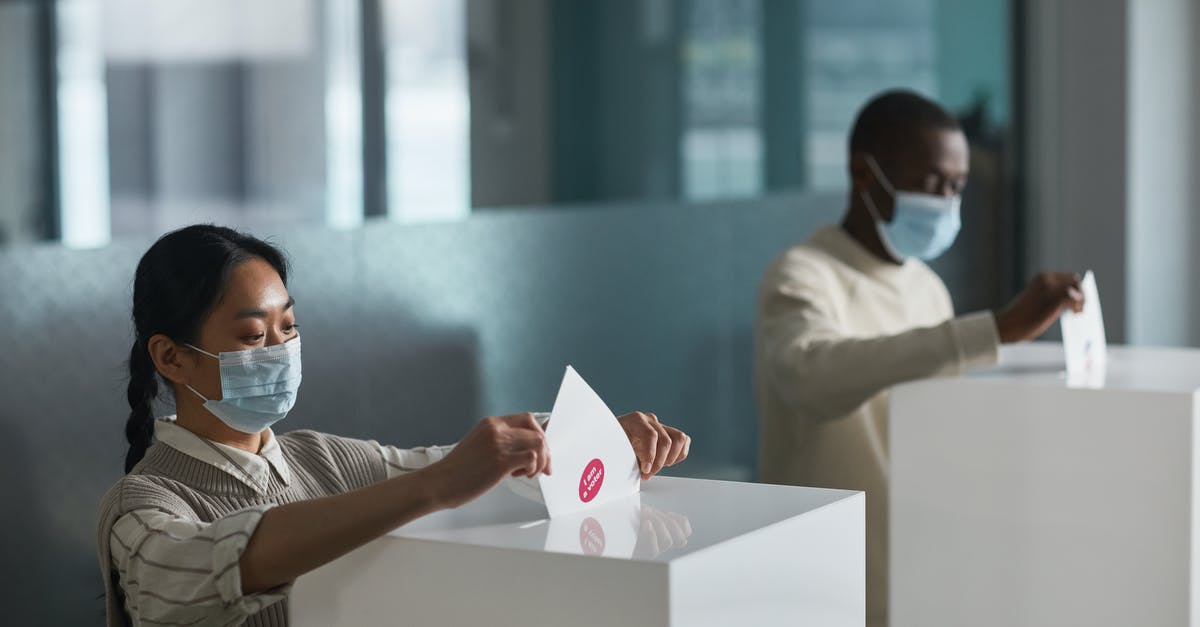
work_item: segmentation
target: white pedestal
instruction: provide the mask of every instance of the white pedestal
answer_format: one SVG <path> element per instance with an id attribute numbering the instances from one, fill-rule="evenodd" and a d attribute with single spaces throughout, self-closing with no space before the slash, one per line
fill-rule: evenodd
<path id="1" fill-rule="evenodd" d="M 1110 348 L 1107 376 L 1090 387 L 1067 385 L 1060 346 L 1043 344 L 1002 350 L 1000 367 L 963 378 L 924 381 L 895 388 L 891 397 L 890 436 L 891 470 L 891 627 L 989 626 L 1198 626 L 1197 496 L 1200 484 L 1197 468 L 1197 392 L 1200 387 L 1200 350 Z"/>
<path id="2" fill-rule="evenodd" d="M 643 483 L 642 495 L 575 516 L 545 520 L 545 509 L 500 487 L 468 506 L 423 518 L 298 579 L 290 596 L 292 626 L 382 625 L 595 626 L 634 625 L 642 626 L 817 625 L 824 627 L 861 627 L 864 622 L 864 494 L 855 492 L 659 477 Z"/>

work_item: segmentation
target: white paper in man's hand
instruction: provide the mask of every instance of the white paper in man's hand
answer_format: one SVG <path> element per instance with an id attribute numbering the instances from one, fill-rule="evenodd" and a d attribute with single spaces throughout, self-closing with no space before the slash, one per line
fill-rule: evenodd
<path id="1" fill-rule="evenodd" d="M 1066 310 L 1061 317 L 1061 328 L 1068 376 L 1102 372 L 1106 365 L 1107 347 L 1100 301 L 1093 271 L 1088 271 L 1083 278 L 1081 285 L 1084 299 L 1083 310 L 1079 313 Z"/>
<path id="2" fill-rule="evenodd" d="M 551 517 L 582 510 L 637 493 L 640 489 L 640 476 L 633 448 L 613 413 L 572 367 L 568 365 L 546 431 L 553 475 L 538 475 L 542 498 Z"/>

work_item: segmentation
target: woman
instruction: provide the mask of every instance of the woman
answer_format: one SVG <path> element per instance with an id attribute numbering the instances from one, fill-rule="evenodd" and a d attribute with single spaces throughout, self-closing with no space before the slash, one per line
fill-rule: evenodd
<path id="1" fill-rule="evenodd" d="M 162 236 L 139 261 L 134 284 L 133 317 L 136 336 L 130 355 L 127 474 L 103 498 L 98 533 L 99 559 L 105 575 L 108 625 L 213 624 L 286 625 L 290 581 L 397 527 L 429 513 L 469 502 L 510 476 L 531 479 L 552 469 L 540 419 L 529 413 L 484 419 L 453 447 L 403 449 L 309 431 L 275 435 L 270 427 L 292 408 L 301 379 L 300 341 L 283 252 L 260 240 L 224 227 L 197 225 Z M 678 430 L 659 424 L 653 414 L 633 413 L 619 419 L 634 447 L 645 478 L 687 457 L 691 439 Z M 162 380 L 175 402 L 176 416 L 156 421 L 150 410 Z"/>

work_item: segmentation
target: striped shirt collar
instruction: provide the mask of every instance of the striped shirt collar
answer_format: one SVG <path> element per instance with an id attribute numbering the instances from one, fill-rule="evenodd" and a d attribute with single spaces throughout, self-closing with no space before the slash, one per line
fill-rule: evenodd
<path id="1" fill-rule="evenodd" d="M 290 470 L 277 439 L 269 428 L 265 431 L 261 451 L 256 455 L 243 450 L 206 439 L 191 432 L 175 423 L 175 416 L 169 416 L 155 421 L 155 439 L 160 442 L 194 458 L 209 464 L 229 474 L 260 494 L 267 493 L 272 467 L 285 485 L 290 485 L 291 479 Z"/>

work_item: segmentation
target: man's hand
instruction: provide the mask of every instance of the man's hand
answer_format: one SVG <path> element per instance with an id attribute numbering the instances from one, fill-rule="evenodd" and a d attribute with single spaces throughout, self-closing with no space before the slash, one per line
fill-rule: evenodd
<path id="1" fill-rule="evenodd" d="M 1081 288 L 1081 278 L 1079 274 L 1043 272 L 1036 276 L 1018 296 L 1006 307 L 995 314 L 997 329 L 1000 341 L 1005 344 L 1032 340 L 1039 336 L 1058 319 L 1064 309 L 1081 312 L 1084 304 Z"/>
<path id="2" fill-rule="evenodd" d="M 656 474 L 665 466 L 671 466 L 685 459 L 690 449 L 691 438 L 680 430 L 661 424 L 653 413 L 635 412 L 620 417 L 618 420 L 634 448 L 643 480 L 647 479 Z"/>

